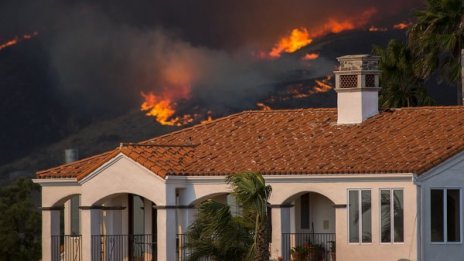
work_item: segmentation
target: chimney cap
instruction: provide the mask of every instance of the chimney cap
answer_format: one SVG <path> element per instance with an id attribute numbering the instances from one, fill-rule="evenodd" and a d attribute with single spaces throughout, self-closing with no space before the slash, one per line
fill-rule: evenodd
<path id="1" fill-rule="evenodd" d="M 380 56 L 378 56 L 367 54 L 360 54 L 356 55 L 347 55 L 338 57 L 337 60 L 372 60 L 376 60 L 380 59 Z"/>

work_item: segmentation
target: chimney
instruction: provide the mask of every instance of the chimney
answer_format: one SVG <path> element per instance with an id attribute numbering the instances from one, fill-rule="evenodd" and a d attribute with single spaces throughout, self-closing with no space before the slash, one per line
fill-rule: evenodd
<path id="1" fill-rule="evenodd" d="M 379 57 L 368 55 L 348 55 L 337 58 L 340 64 L 338 70 L 334 71 L 336 84 L 335 89 L 337 93 L 337 116 L 338 114 L 337 124 L 358 124 L 371 117 L 378 114 L 378 94 L 380 89 L 379 84 L 379 77 L 380 73 L 379 66 Z"/>
<path id="2" fill-rule="evenodd" d="M 78 160 L 78 150 L 76 149 L 65 149 L 64 153 L 65 159 L 65 163 L 70 163 Z"/>

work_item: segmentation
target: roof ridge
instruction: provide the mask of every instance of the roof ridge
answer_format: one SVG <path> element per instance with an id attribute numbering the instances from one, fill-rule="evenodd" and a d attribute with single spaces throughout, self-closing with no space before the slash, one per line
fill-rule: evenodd
<path id="1" fill-rule="evenodd" d="M 448 110 L 455 109 L 464 109 L 464 106 L 462 105 L 450 105 L 448 106 L 423 106 L 409 107 L 391 108 L 391 110 L 412 110 L 429 109 L 450 109 Z"/>

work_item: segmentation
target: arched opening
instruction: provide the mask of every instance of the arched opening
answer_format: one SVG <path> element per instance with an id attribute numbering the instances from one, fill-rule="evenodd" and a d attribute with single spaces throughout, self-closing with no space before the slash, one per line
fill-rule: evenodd
<path id="1" fill-rule="evenodd" d="M 120 193 L 111 195 L 97 201 L 94 205 L 90 207 L 94 214 L 91 221 L 93 227 L 97 227 L 92 234 L 92 256 L 94 260 L 113 260 L 117 261 L 121 260 L 156 260 L 157 256 L 157 217 L 156 204 L 149 200 L 139 195 L 127 193 Z"/>
<path id="2" fill-rule="evenodd" d="M 50 211 L 51 219 L 51 248 L 52 254 L 51 258 L 54 260 L 80 260 L 82 255 L 81 246 L 81 227 L 80 222 L 81 218 L 79 209 L 80 203 L 80 194 L 70 194 L 54 203 L 52 207 L 44 210 L 45 211 Z"/>
<path id="3" fill-rule="evenodd" d="M 336 227 L 335 206 L 334 202 L 324 195 L 316 192 L 309 191 L 306 191 L 295 194 L 286 200 L 286 204 L 290 206 L 289 210 L 289 227 L 282 235 L 282 240 L 284 260 L 330 260 L 335 251 L 335 235 Z"/>

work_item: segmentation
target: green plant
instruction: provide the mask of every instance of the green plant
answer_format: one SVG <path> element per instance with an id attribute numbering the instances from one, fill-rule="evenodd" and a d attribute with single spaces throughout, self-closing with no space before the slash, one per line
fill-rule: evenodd
<path id="1" fill-rule="evenodd" d="M 291 251 L 292 260 L 295 261 L 319 261 L 323 260 L 325 249 L 323 245 L 319 244 L 317 244 L 305 243 L 304 245 L 298 246 L 292 248 Z"/>

